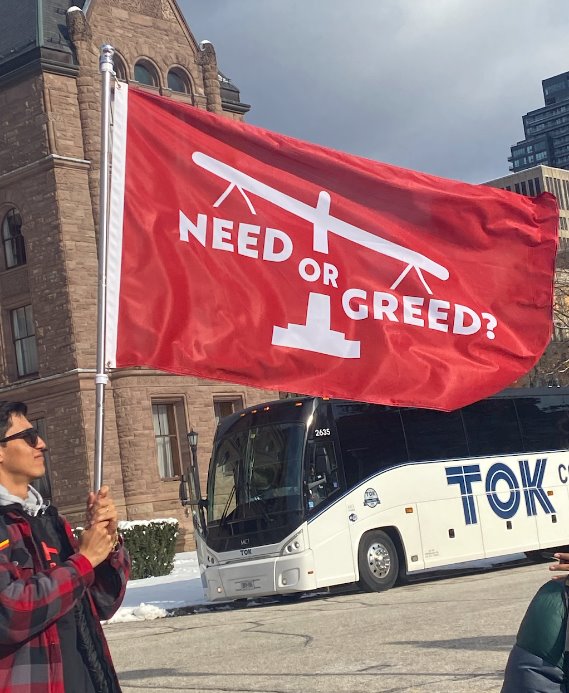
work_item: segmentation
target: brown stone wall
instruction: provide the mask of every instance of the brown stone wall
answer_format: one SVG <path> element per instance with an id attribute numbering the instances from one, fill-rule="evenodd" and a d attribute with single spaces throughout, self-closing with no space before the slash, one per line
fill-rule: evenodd
<path id="1" fill-rule="evenodd" d="M 32 77 L 28 76 L 18 83 L 11 83 L 0 90 L 0 175 L 30 164 L 48 155 L 47 121 L 44 110 L 43 101 L 43 78 L 39 75 Z"/>
<path id="2" fill-rule="evenodd" d="M 199 61 L 202 68 L 204 86 L 204 90 L 206 98 L 207 110 L 216 113 L 222 113 L 221 97 L 218 73 L 218 69 L 215 51 L 212 44 L 204 44 L 204 49 L 200 52 Z"/>
<path id="3" fill-rule="evenodd" d="M 77 105 L 77 92 L 74 78 L 46 74 L 15 86 L 9 86 L 0 92 L 0 101 L 14 102 L 16 107 L 9 114 L 8 140 L 17 143 L 18 158 L 6 160 L 6 148 L 0 147 L 0 156 L 10 168 L 0 175 L 0 217 L 12 205 L 21 212 L 27 257 L 27 266 L 0 272 L 0 285 L 5 361 L 0 385 L 17 379 L 11 344 L 9 310 L 31 302 L 36 326 L 40 376 L 44 377 L 71 370 L 77 366 L 74 326 L 90 324 L 94 319 L 93 292 L 96 287 L 96 257 L 93 246 L 94 235 L 90 199 L 87 193 L 87 163 L 83 161 L 83 145 Z M 88 344 L 90 363 L 80 365 L 94 366 L 93 347 Z M 5 99 L 7 93 L 15 93 L 20 99 Z M 69 286 L 75 294 L 70 302 Z"/>
<path id="4" fill-rule="evenodd" d="M 60 262 L 64 264 L 65 270 L 67 300 L 70 307 L 70 314 L 68 320 L 68 329 L 72 334 L 75 365 L 80 368 L 96 368 L 96 337 L 98 272 L 97 249 L 88 180 L 88 170 L 84 168 L 60 167 L 55 170 L 58 209 L 60 220 L 61 246 Z M 56 369 L 58 356 L 54 354 Z"/>
<path id="5" fill-rule="evenodd" d="M 86 443 L 81 399 L 79 395 L 79 382 L 76 375 L 67 375 L 45 382 L 37 381 L 23 382 L 2 393 L 2 398 L 27 402 L 28 408 L 28 417 L 32 419 L 41 418 L 45 419 L 47 431 L 47 442 L 50 453 L 51 475 L 53 502 L 74 521 L 81 523 L 84 517 L 86 496 L 90 488 L 88 471 L 85 462 Z"/>
<path id="6" fill-rule="evenodd" d="M 204 97 L 204 87 L 202 71 L 199 62 L 199 47 L 180 16 L 166 3 L 162 6 L 156 2 L 151 2 L 145 7 L 133 7 L 133 3 L 126 0 L 99 0 L 92 3 L 92 9 L 87 16 L 95 47 L 107 42 L 113 46 L 125 63 L 129 79 L 134 79 L 134 65 L 139 58 L 146 58 L 156 67 L 159 77 L 159 87 L 167 90 L 167 72 L 173 66 L 179 66 L 185 69 L 190 76 L 194 92 L 199 97 Z"/>
<path id="7" fill-rule="evenodd" d="M 55 504 L 64 509 L 68 508 L 72 510 L 78 507 L 83 511 L 87 494 L 91 487 L 85 461 L 86 438 L 83 423 L 82 405 L 75 381 L 68 392 L 57 392 L 53 394 L 44 394 L 37 400 L 28 401 L 31 411 L 39 404 L 44 412 L 48 428 L 48 440 L 52 450 L 52 481 Z"/>
<path id="8" fill-rule="evenodd" d="M 0 217 L 13 205 L 19 210 L 22 218 L 22 230 L 26 243 L 27 264 L 21 267 L 5 270 L 3 264 L 3 253 L 0 274 L 0 291 L 3 355 L 4 360 L 0 381 L 0 387 L 17 379 L 9 316 L 10 310 L 31 303 L 35 321 L 40 375 L 45 376 L 74 368 L 73 343 L 65 269 L 62 263 L 62 246 L 60 233 L 55 180 L 53 172 L 48 169 L 48 162 L 31 170 L 24 176 L 8 179 L 4 184 L 0 176 Z"/>
<path id="9" fill-rule="evenodd" d="M 44 87 L 43 100 L 45 111 L 43 118 L 49 125 L 48 129 L 50 153 L 65 157 L 84 159 L 83 141 L 78 110 L 77 80 L 65 76 L 46 73 L 43 75 Z"/>
<path id="10" fill-rule="evenodd" d="M 36 327 L 36 337 L 38 352 L 40 376 L 45 377 L 75 368 L 74 344 L 71 315 L 64 261 L 55 182 L 53 171 L 46 178 L 44 187 L 38 189 L 50 195 L 44 201 L 43 208 L 38 205 L 37 213 L 32 217 L 30 226 L 24 226 L 23 231 L 28 249 L 27 258 L 31 299 Z"/>

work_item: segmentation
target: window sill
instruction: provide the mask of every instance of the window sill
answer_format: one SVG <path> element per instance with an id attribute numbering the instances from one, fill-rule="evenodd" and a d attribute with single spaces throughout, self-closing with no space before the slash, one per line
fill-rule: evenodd
<path id="1" fill-rule="evenodd" d="M 27 267 L 27 263 L 26 262 L 18 264 L 9 267 L 5 265 L 2 269 L 3 272 L 5 272 L 9 273 L 14 272 L 18 270 L 21 270 Z"/>
<path id="2" fill-rule="evenodd" d="M 39 372 L 37 371 L 20 375 L 19 373 L 16 377 L 16 381 L 20 382 L 39 378 Z"/>

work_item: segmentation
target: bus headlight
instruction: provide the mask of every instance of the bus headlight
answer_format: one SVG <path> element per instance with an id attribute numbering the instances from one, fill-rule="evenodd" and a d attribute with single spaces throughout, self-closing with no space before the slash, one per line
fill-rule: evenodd
<path id="1" fill-rule="evenodd" d="M 285 544 L 281 552 L 281 555 L 290 555 L 302 552 L 305 548 L 305 544 L 303 535 L 302 531 L 297 534 Z"/>

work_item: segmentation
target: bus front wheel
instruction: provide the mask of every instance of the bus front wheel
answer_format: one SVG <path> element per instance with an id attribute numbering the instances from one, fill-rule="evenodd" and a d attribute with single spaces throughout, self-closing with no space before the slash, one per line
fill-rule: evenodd
<path id="1" fill-rule="evenodd" d="M 380 530 L 376 530 L 367 533 L 361 538 L 358 553 L 359 572 L 360 576 L 359 586 L 367 591 L 374 591 L 379 592 L 389 589 L 395 584 L 399 571 L 399 560 L 396 548 L 388 534 Z"/>

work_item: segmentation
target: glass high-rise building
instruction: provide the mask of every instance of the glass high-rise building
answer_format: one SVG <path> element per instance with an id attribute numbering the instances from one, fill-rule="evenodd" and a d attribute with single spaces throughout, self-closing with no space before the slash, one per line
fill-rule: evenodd
<path id="1" fill-rule="evenodd" d="M 569 71 L 542 81 L 545 105 L 524 115 L 523 120 L 525 139 L 519 142 L 511 147 L 511 156 L 507 159 L 511 162 L 510 171 L 517 172 L 530 168 L 540 164 L 563 169 L 569 169 Z"/>

